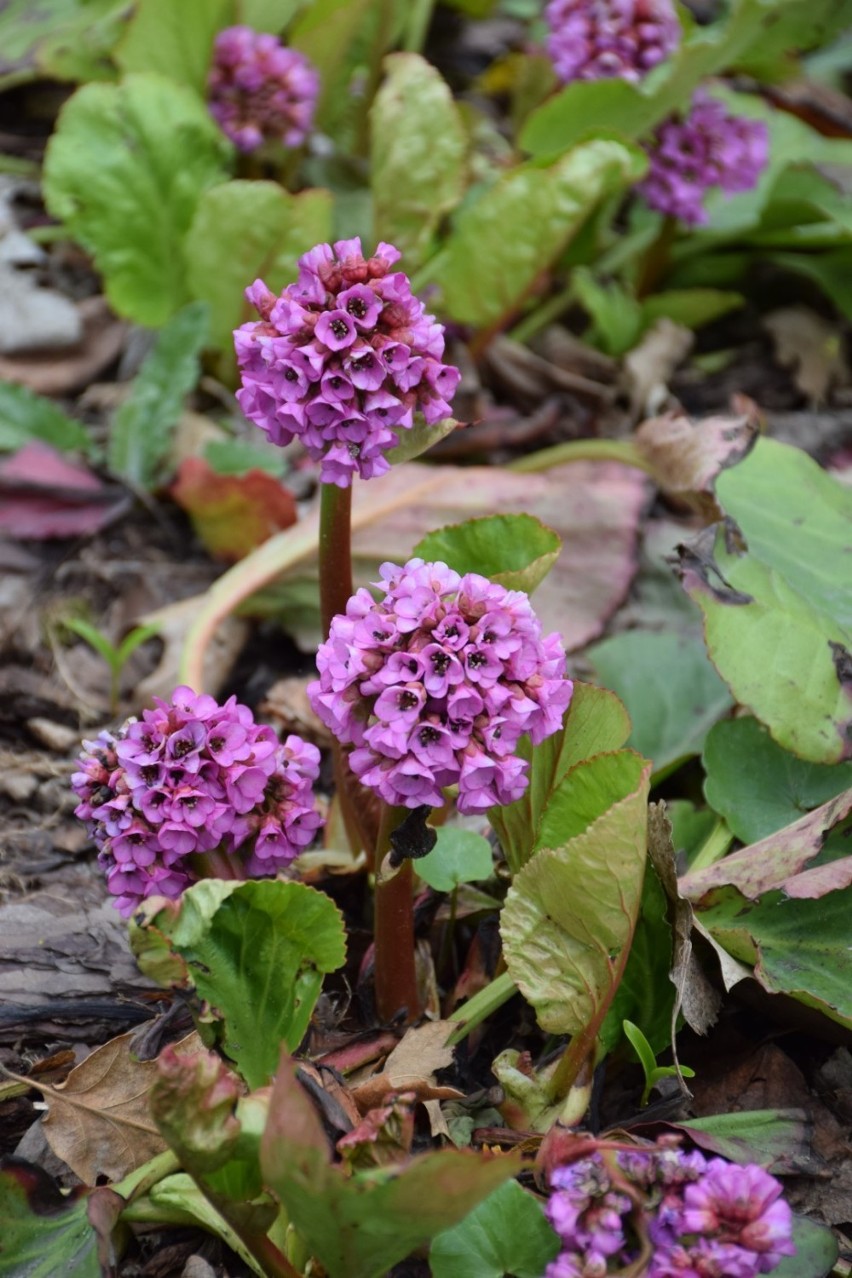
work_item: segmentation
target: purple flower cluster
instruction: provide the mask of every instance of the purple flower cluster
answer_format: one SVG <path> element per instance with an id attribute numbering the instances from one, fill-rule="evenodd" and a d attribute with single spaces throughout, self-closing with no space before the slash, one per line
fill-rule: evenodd
<path id="1" fill-rule="evenodd" d="M 559 729 L 574 686 L 565 676 L 565 656 L 557 633 L 542 638 L 540 624 L 525 593 L 508 590 L 475 573 L 460 576 L 444 564 L 412 559 L 402 568 L 388 562 L 380 568 L 384 598 L 376 603 L 368 590 L 360 589 L 348 602 L 346 613 L 333 618 L 328 639 L 317 652 L 319 679 L 307 689 L 314 710 L 341 742 L 355 746 L 348 759 L 355 775 L 389 804 L 413 807 L 443 804 L 442 787 L 458 784 L 458 809 L 469 814 L 517 800 L 527 787 L 526 762 L 512 752 L 524 733 L 535 743 Z"/>
<path id="2" fill-rule="evenodd" d="M 599 1152 L 557 1169 L 551 1175 L 552 1194 L 545 1211 L 565 1250 L 548 1266 L 544 1278 L 605 1278 L 635 1261 L 640 1253 L 639 1234 L 646 1234 L 653 1250 L 647 1269 L 648 1278 L 751 1278 L 774 1271 L 784 1256 L 794 1255 L 791 1212 L 778 1181 L 758 1165 L 735 1165 L 721 1158 L 706 1159 L 698 1152 L 686 1154 L 665 1140 L 654 1147 L 603 1155 Z M 636 1226 L 639 1213 L 643 1218 L 640 1231 Z"/>
<path id="3" fill-rule="evenodd" d="M 321 463 L 321 481 L 348 488 L 355 474 L 368 479 L 390 469 L 385 453 L 399 442 L 395 431 L 411 427 L 416 409 L 432 424 L 449 415 L 449 403 L 461 378 L 457 368 L 442 363 L 445 330 L 413 295 L 407 275 L 391 269 L 401 255 L 393 246 L 380 242 L 373 257 L 364 259 L 359 238 L 318 245 L 300 259 L 298 280 L 276 298 L 259 279 L 245 293 L 262 318 L 235 331 L 236 350 L 243 383 L 237 394 L 243 413 L 279 445 L 299 438 L 312 458 Z"/>
<path id="4" fill-rule="evenodd" d="M 672 117 L 659 126 L 651 142 L 646 145 L 650 160 L 649 172 L 636 189 L 653 209 L 692 225 L 704 223 L 709 218 L 702 204 L 708 191 L 716 186 L 728 195 L 749 190 L 755 186 L 768 160 L 769 136 L 765 123 L 728 114 L 722 103 L 699 91 L 695 96 L 689 113 L 684 117 Z"/>
<path id="5" fill-rule="evenodd" d="M 142 720 L 130 720 L 116 735 L 104 731 L 95 741 L 87 742 L 71 784 L 80 801 L 75 814 L 87 823 L 118 910 L 127 917 L 148 895 L 175 897 L 200 877 L 193 856 L 219 850 L 226 854 L 240 853 L 234 877 L 266 877 L 290 863 L 311 840 L 322 821 L 314 806 L 312 784 L 319 772 L 319 750 L 291 734 L 282 746 L 271 727 L 255 724 L 250 710 L 232 697 L 221 707 L 213 698 L 179 686 L 169 703 L 156 699 L 156 709 L 143 711 Z"/>
<path id="6" fill-rule="evenodd" d="M 215 41 L 213 62 L 208 78 L 209 110 L 223 131 L 241 151 L 251 152 L 267 141 L 282 143 L 287 147 L 299 147 L 310 131 L 319 88 L 319 74 L 306 57 L 298 51 L 284 48 L 274 35 L 256 32 L 251 27 L 236 25 L 221 31 Z"/>
<path id="7" fill-rule="evenodd" d="M 548 48 L 557 75 L 562 82 L 616 78 L 636 82 L 676 48 L 680 39 L 680 26 L 672 0 L 550 0 L 544 13 L 549 27 Z"/>

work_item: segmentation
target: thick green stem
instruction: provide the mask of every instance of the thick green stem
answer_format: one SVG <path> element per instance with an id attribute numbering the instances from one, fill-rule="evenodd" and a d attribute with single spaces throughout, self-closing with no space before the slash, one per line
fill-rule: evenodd
<path id="1" fill-rule="evenodd" d="M 409 9 L 409 15 L 404 37 L 403 46 L 406 51 L 418 53 L 422 52 L 431 22 L 434 5 L 434 0 L 412 0 Z"/>
<path id="2" fill-rule="evenodd" d="M 377 878 L 375 896 L 375 986 L 377 1010 L 381 1021 L 390 1022 L 402 1012 L 407 1022 L 416 1020 L 421 1010 L 417 985 L 414 944 L 413 873 L 411 860 L 407 858 L 397 873 L 384 881 Z M 383 805 L 376 851 L 375 863 L 378 872 L 390 847 L 390 836 L 408 814 L 408 809 Z"/>

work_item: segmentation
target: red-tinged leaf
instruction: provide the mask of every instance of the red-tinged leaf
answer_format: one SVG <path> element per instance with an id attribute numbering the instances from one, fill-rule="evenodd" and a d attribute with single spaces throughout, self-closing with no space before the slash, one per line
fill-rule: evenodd
<path id="1" fill-rule="evenodd" d="M 279 1198 L 302 1238 L 332 1278 L 378 1278 L 418 1247 L 457 1222 L 521 1167 L 518 1156 L 490 1157 L 449 1149 L 402 1161 L 397 1167 L 344 1175 L 341 1168 L 331 1163 L 329 1146 L 318 1116 L 296 1076 L 294 1063 L 285 1053 L 273 1085 L 268 1122 L 261 1142 L 261 1166 L 265 1181 Z"/>
<path id="2" fill-rule="evenodd" d="M 822 850 L 827 834 L 852 811 L 852 788 L 781 830 L 754 844 L 721 860 L 714 865 L 685 876 L 680 881 L 681 893 L 696 902 L 713 888 L 732 886 L 753 901 L 773 890 L 782 890 L 789 898 L 814 899 L 852 884 L 852 856 L 842 857 L 807 869 L 808 862 Z"/>
<path id="3" fill-rule="evenodd" d="M 105 526 L 126 508 L 127 498 L 121 490 L 106 486 L 83 464 L 71 461 L 48 445 L 34 440 L 0 463 L 0 528 L 20 539 L 40 540 L 91 535 Z"/>
<path id="4" fill-rule="evenodd" d="M 198 536 L 213 557 L 228 562 L 236 562 L 276 533 L 295 524 L 297 516 L 293 495 L 269 473 L 254 469 L 241 476 L 217 474 L 202 458 L 189 458 L 181 464 L 177 479 L 170 489 L 171 496 L 189 515 Z"/>

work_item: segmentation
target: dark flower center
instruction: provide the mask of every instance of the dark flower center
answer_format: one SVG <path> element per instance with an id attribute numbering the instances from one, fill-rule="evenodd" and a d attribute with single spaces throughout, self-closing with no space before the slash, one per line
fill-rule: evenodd
<path id="1" fill-rule="evenodd" d="M 487 663 L 487 659 L 484 653 L 474 652 L 468 657 L 468 665 L 474 668 L 479 668 Z"/>
<path id="2" fill-rule="evenodd" d="M 449 654 L 442 652 L 432 653 L 431 658 L 434 670 L 436 674 L 441 674 L 445 673 L 449 666 L 450 662 L 450 658 Z"/>
<path id="3" fill-rule="evenodd" d="M 419 734 L 420 743 L 425 747 L 435 743 L 440 739 L 440 733 L 433 727 L 427 726 L 422 728 Z"/>
<path id="4" fill-rule="evenodd" d="M 153 785 L 156 781 L 160 772 L 157 767 L 149 764 L 141 769 L 141 776 L 146 785 Z"/>
<path id="5" fill-rule="evenodd" d="M 191 752 L 193 748 L 193 743 L 185 739 L 180 739 L 175 742 L 173 752 L 175 757 L 182 758 Z"/>
<path id="6" fill-rule="evenodd" d="M 288 368 L 285 373 L 285 379 L 291 382 L 294 382 L 298 380 L 298 375 L 296 371 L 292 368 Z"/>
<path id="7" fill-rule="evenodd" d="M 352 360 L 352 367 L 357 371 L 364 371 L 373 367 L 373 359 L 372 355 L 368 353 L 357 357 Z"/>
<path id="8" fill-rule="evenodd" d="M 399 708 L 404 711 L 415 707 L 418 703 L 418 697 L 411 691 L 406 689 L 400 693 L 399 700 Z"/>
<path id="9" fill-rule="evenodd" d="M 347 305 L 347 310 L 349 314 L 356 318 L 361 319 L 367 314 L 368 307 L 363 298 L 352 298 Z"/>
<path id="10" fill-rule="evenodd" d="M 218 751 L 222 749 L 225 743 L 222 737 L 211 738 L 209 742 L 210 749 L 214 751 Z"/>
<path id="11" fill-rule="evenodd" d="M 349 328 L 343 319 L 336 319 L 331 322 L 331 328 L 333 335 L 339 339 L 346 337 L 349 332 Z"/>

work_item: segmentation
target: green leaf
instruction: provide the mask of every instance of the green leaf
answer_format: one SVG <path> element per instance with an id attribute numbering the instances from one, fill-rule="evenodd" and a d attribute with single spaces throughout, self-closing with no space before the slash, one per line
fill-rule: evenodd
<path id="1" fill-rule="evenodd" d="M 220 1238 L 261 1278 L 266 1278 L 258 1262 L 223 1216 L 215 1209 L 193 1179 L 185 1173 L 177 1173 L 158 1182 L 150 1189 L 147 1196 L 153 1208 L 154 1218 L 158 1223 L 196 1225 Z M 131 1210 L 130 1219 L 138 1218 L 138 1208 Z"/>
<path id="2" fill-rule="evenodd" d="M 410 274 L 422 264 L 441 219 L 460 202 L 464 188 L 467 136 L 451 91 L 437 70 L 416 53 L 395 53 L 385 59 L 386 78 L 375 99 L 370 113 L 371 133 L 371 164 L 375 237 L 392 243 L 402 252 L 405 269 Z"/>
<path id="3" fill-rule="evenodd" d="M 249 470 L 259 469 L 279 478 L 286 470 L 286 463 L 279 448 L 273 445 L 265 446 L 262 440 L 254 443 L 244 439 L 232 439 L 212 440 L 206 444 L 202 457 L 218 475 L 245 475 Z"/>
<path id="4" fill-rule="evenodd" d="M 530 760 L 529 785 L 523 797 L 514 803 L 488 810 L 488 818 L 498 837 L 509 867 L 514 874 L 529 860 L 534 848 L 540 846 L 541 824 L 554 792 L 573 765 L 602 752 L 616 750 L 623 746 L 630 732 L 630 719 L 616 695 L 590 685 L 576 682 L 563 729 L 534 748 L 525 738 L 519 744 L 517 753 Z"/>
<path id="5" fill-rule="evenodd" d="M 704 748 L 703 763 L 706 775 L 704 790 L 707 801 L 725 820 L 737 837 L 745 843 L 754 843 L 796 821 L 800 817 L 852 786 L 852 763 L 825 765 L 808 763 L 778 746 L 756 719 L 746 717 L 718 723 L 709 733 Z"/>
<path id="6" fill-rule="evenodd" d="M 0 450 L 16 451 L 34 439 L 40 440 L 60 451 L 80 451 L 91 454 L 93 446 L 86 428 L 79 422 L 67 416 L 47 398 L 35 394 L 26 387 L 0 380 Z"/>
<path id="7" fill-rule="evenodd" d="M 770 1171 L 781 1174 L 799 1169 L 809 1153 L 809 1128 L 807 1116 L 803 1110 L 768 1109 L 755 1111 L 746 1111 L 685 1120 L 672 1124 L 675 1129 L 684 1131 L 694 1143 L 704 1150 L 741 1164 L 756 1163 Z"/>
<path id="8" fill-rule="evenodd" d="M 436 830 L 437 840 L 431 852 L 413 862 L 417 875 L 436 891 L 448 893 L 463 883 L 485 880 L 491 875 L 493 867 L 492 849 L 487 839 L 475 832 L 452 826 L 442 826 Z"/>
<path id="9" fill-rule="evenodd" d="M 329 897 L 300 883 L 266 880 L 239 884 L 204 879 L 183 893 L 179 903 L 165 908 L 148 920 L 154 939 L 161 932 L 166 948 L 184 959 L 188 978 L 221 1020 L 222 1048 L 252 1088 L 266 1086 L 275 1070 L 282 1042 L 292 1051 L 304 1035 L 321 988 L 323 975 L 340 967 L 345 959 L 345 935 L 341 915 Z M 157 980 L 161 971 L 143 948 L 151 942 L 144 932 L 133 940 L 141 967 Z"/>
<path id="10" fill-rule="evenodd" d="M 852 1028 L 852 954 L 849 944 L 849 919 L 852 908 L 852 888 L 841 889 L 814 900 L 790 898 L 780 892 L 769 892 L 756 903 L 749 902 L 733 888 L 715 890 L 696 912 L 700 923 L 724 949 L 743 962 L 754 965 L 754 977 L 768 992 L 789 994 L 847 1028 Z"/>
<path id="11" fill-rule="evenodd" d="M 238 180 L 211 188 L 200 196 L 185 242 L 188 282 L 194 296 L 209 302 L 211 313 L 211 340 L 216 347 L 233 352 L 232 330 L 255 315 L 254 309 L 244 298 L 244 289 L 259 276 L 276 294 L 297 277 L 297 259 L 315 244 L 329 240 L 331 233 L 332 201 L 326 190 L 309 190 L 293 196 L 275 182 Z"/>
<path id="12" fill-rule="evenodd" d="M 130 393 L 116 411 L 111 427 L 108 454 L 110 469 L 136 486 L 152 488 L 160 476 L 171 447 L 172 434 L 182 412 L 185 397 L 195 386 L 199 373 L 199 355 L 205 343 L 208 329 L 208 310 L 205 303 L 195 302 L 183 308 L 164 326 L 132 385 Z"/>
<path id="13" fill-rule="evenodd" d="M 781 746 L 815 763 L 833 763 L 852 756 L 852 715 L 850 708 L 852 625 L 852 578 L 846 565 L 852 540 L 852 492 L 826 473 L 801 450 L 762 438 L 744 461 L 719 474 L 715 492 L 725 512 L 737 522 L 746 547 L 726 527 L 702 535 L 695 547 L 681 548 L 680 574 L 684 587 L 704 612 L 705 636 L 711 659 L 738 701 L 751 709 Z"/>
<path id="14" fill-rule="evenodd" d="M 782 267 L 815 281 L 845 317 L 852 318 L 852 250 L 846 248 L 824 253 L 773 253 L 769 260 Z"/>
<path id="15" fill-rule="evenodd" d="M 509 589 L 531 593 L 552 567 L 561 549 L 561 540 L 556 533 L 530 514 L 487 516 L 444 527 L 428 534 L 416 546 L 413 553 L 429 561 L 442 561 L 461 574 L 472 572 L 489 577 Z"/>
<path id="16" fill-rule="evenodd" d="M 666 894 L 653 867 L 649 864 L 645 870 L 640 907 L 629 956 L 623 975 L 601 1030 L 601 1041 L 606 1050 L 611 1051 L 621 1039 L 625 1021 L 632 1021 L 639 1027 L 654 1056 L 666 1049 L 671 1043 L 675 987 L 669 977 L 673 962 L 673 936 L 669 922 Z"/>
<path id="17" fill-rule="evenodd" d="M 398 433 L 399 443 L 385 454 L 392 466 L 413 460 L 418 457 L 455 430 L 461 424 L 450 416 L 430 425 L 426 423 L 421 414 L 417 413 L 413 425 L 407 429 L 401 429 Z"/>
<path id="18" fill-rule="evenodd" d="M 635 781 L 637 756 L 629 749 L 615 752 L 602 752 L 580 762 L 568 771 L 552 793 L 542 816 L 532 847 L 533 854 L 540 849 L 561 847 L 571 839 L 585 831 L 616 802 L 629 793 Z"/>
<path id="19" fill-rule="evenodd" d="M 121 34 L 129 5 L 127 0 L 40 0 L 37 5 L 30 0 L 10 0 L 0 11 L 0 88 L 42 76 L 62 80 L 82 80 L 108 78 L 114 73 L 109 61 L 109 54 Z"/>
<path id="20" fill-rule="evenodd" d="M 654 294 L 644 300 L 641 305 L 644 326 L 649 327 L 659 319 L 664 317 L 691 329 L 696 329 L 744 306 L 746 300 L 740 293 L 711 288 L 692 288 L 666 291 Z"/>
<path id="21" fill-rule="evenodd" d="M 102 657 L 112 670 L 120 666 L 117 650 L 110 640 L 93 625 L 82 618 L 70 617 L 63 620 L 62 625 L 64 629 L 80 637 Z"/>
<path id="22" fill-rule="evenodd" d="M 232 150 L 193 91 L 157 75 L 134 75 L 119 85 L 90 84 L 77 92 L 62 109 L 56 129 L 48 145 L 45 162 L 45 197 L 50 211 L 93 256 L 103 276 L 107 295 L 116 312 L 146 326 L 159 327 L 188 299 L 182 243 L 202 191 L 226 178 L 225 164 Z"/>
<path id="23" fill-rule="evenodd" d="M 73 1192 L 66 1201 L 51 1201 L 47 1210 L 45 1199 L 59 1198 L 52 1181 L 39 1169 L 27 1163 L 14 1163 L 0 1171 L 0 1218 L 4 1222 L 0 1241 L 0 1272 L 10 1278 L 55 1278 L 58 1273 L 73 1278 L 101 1278 L 102 1270 L 98 1255 L 98 1237 L 88 1218 L 88 1198 L 78 1190 Z"/>
<path id="24" fill-rule="evenodd" d="M 206 85 L 216 33 L 233 20 L 234 0 L 182 0 L 178 6 L 170 0 L 138 0 L 131 20 L 115 54 L 117 61 L 125 73 L 156 72 L 192 88 L 202 97 L 206 96 Z"/>
<path id="25" fill-rule="evenodd" d="M 643 324 L 643 308 L 623 285 L 613 280 L 605 284 L 598 280 L 588 268 L 578 267 L 572 274 L 572 285 L 579 301 L 593 321 L 593 327 L 588 339 L 607 353 L 617 357 L 632 349 L 641 335 Z"/>
<path id="26" fill-rule="evenodd" d="M 625 188 L 640 177 L 646 163 L 644 154 L 617 141 L 598 140 L 579 147 L 549 169 L 528 165 L 510 172 L 477 199 L 462 206 L 442 253 L 436 277 L 443 293 L 443 311 L 453 320 L 483 328 L 501 322 L 518 309 L 529 289 L 565 248 L 601 200 Z"/>
<path id="27" fill-rule="evenodd" d="M 161 625 L 157 622 L 153 622 L 135 627 L 124 637 L 116 650 L 115 655 L 119 670 L 127 662 L 135 651 L 151 638 L 158 636 L 161 630 Z"/>
<path id="28" fill-rule="evenodd" d="M 431 1244 L 429 1264 L 433 1278 L 503 1278 L 507 1273 L 516 1278 L 538 1278 L 560 1249 L 560 1240 L 545 1218 L 541 1201 L 513 1180 L 503 1184 L 452 1229 L 440 1233 Z"/>
<path id="29" fill-rule="evenodd" d="M 629 790 L 585 830 L 556 848 L 541 850 L 516 874 L 501 915 L 501 931 L 507 970 L 535 1010 L 540 1024 L 547 1032 L 576 1036 L 569 1049 L 582 1061 L 594 1043 L 623 972 L 640 907 L 646 855 L 647 805 L 650 765 L 638 755 L 631 755 L 633 773 Z"/>
<path id="30" fill-rule="evenodd" d="M 290 23 L 295 14 L 304 6 L 304 0 L 236 0 L 236 20 L 257 30 L 277 34 Z"/>
<path id="31" fill-rule="evenodd" d="M 711 834 L 717 823 L 716 814 L 709 808 L 699 808 L 687 800 L 676 799 L 666 802 L 666 813 L 672 825 L 672 843 L 675 856 L 681 856 L 687 865 L 691 862 L 692 858 Z"/>
<path id="32" fill-rule="evenodd" d="M 826 1278 L 832 1272 L 839 1253 L 838 1244 L 831 1230 L 807 1218 L 794 1215 L 792 1235 L 796 1251 L 795 1255 L 784 1259 L 771 1271 L 773 1278 Z"/>
<path id="33" fill-rule="evenodd" d="M 501 1183 L 519 1171 L 520 1158 L 511 1155 L 494 1158 L 456 1150 L 433 1152 L 411 1160 L 401 1167 L 344 1176 L 339 1166 L 330 1165 L 328 1144 L 321 1122 L 295 1076 L 294 1063 L 284 1058 L 273 1085 L 269 1119 L 261 1147 L 261 1165 L 265 1181 L 277 1195 L 298 1232 L 332 1278 L 379 1278 L 415 1249 L 458 1222 Z"/>
<path id="34" fill-rule="evenodd" d="M 308 57 L 320 73 L 320 94 L 316 115 L 316 125 L 325 131 L 332 131 L 351 104 L 350 82 L 354 69 L 353 46 L 357 54 L 357 46 L 366 31 L 372 36 L 377 10 L 377 0 L 312 0 L 311 4 L 302 12 L 290 30 L 288 44 Z"/>
<path id="35" fill-rule="evenodd" d="M 634 726 L 629 741 L 630 746 L 653 760 L 655 773 L 670 769 L 691 756 L 700 753 L 707 731 L 733 705 L 730 694 L 708 659 L 700 639 L 688 633 L 634 630 L 624 632 L 589 649 L 588 654 L 603 683 L 612 688 L 625 704 Z"/>

